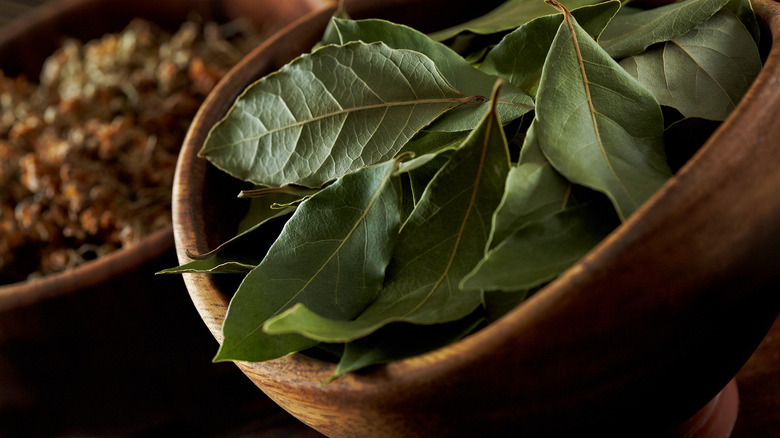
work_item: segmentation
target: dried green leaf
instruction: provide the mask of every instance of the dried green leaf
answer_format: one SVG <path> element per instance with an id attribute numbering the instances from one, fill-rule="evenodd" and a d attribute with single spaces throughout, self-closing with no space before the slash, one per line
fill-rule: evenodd
<path id="1" fill-rule="evenodd" d="M 520 228 L 533 221 L 547 216 L 563 209 L 567 204 L 571 189 L 571 184 L 553 168 L 541 151 L 536 135 L 536 124 L 532 123 L 528 131 L 517 166 L 512 168 L 509 172 L 503 197 L 499 206 L 494 215 L 489 247 L 494 247 Z"/>
<path id="2" fill-rule="evenodd" d="M 194 260 L 188 263 L 175 267 L 163 270 L 157 273 L 160 274 L 204 273 L 217 274 L 245 274 L 255 268 L 256 263 L 250 262 L 244 262 L 235 260 L 236 256 L 228 257 L 224 257 L 218 253 L 205 259 L 199 260 Z"/>
<path id="3" fill-rule="evenodd" d="M 420 201 L 423 194 L 436 173 L 448 162 L 452 155 L 454 149 L 449 148 L 433 153 L 423 155 L 403 164 L 398 171 L 408 174 L 410 182 L 410 186 L 414 201 L 415 207 Z"/>
<path id="4" fill-rule="evenodd" d="M 537 18 L 519 27 L 504 37 L 501 42 L 490 50 L 479 69 L 486 73 L 502 77 L 531 95 L 535 96 L 544 63 L 551 44 L 559 28 L 563 17 L 561 13 Z M 614 0 L 593 6 L 586 6 L 573 10 L 572 14 L 585 30 L 596 39 L 620 8 L 620 1 Z"/>
<path id="5" fill-rule="evenodd" d="M 188 252 L 189 257 L 195 260 L 180 266 L 163 270 L 160 274 L 199 273 L 246 273 L 259 264 L 265 255 L 265 250 L 273 240 L 272 233 L 258 231 L 261 227 L 274 219 L 283 217 L 293 212 L 296 208 L 288 207 L 277 209 L 271 207 L 279 203 L 286 203 L 297 199 L 301 195 L 296 191 L 285 192 L 277 190 L 262 197 L 257 197 L 249 200 L 249 209 L 243 220 L 239 223 L 237 235 L 207 253 L 199 254 Z"/>
<path id="6" fill-rule="evenodd" d="M 482 292 L 461 293 L 457 285 L 481 258 L 488 239 L 491 217 L 501 198 L 509 166 L 507 145 L 501 125 L 493 108 L 432 180 L 412 214 L 403 227 L 388 270 L 386 283 L 374 302 L 353 321 L 338 321 L 300 305 L 269 321 L 264 328 L 271 333 L 301 333 L 316 340 L 344 342 L 363 337 L 392 322 L 408 322 L 422 324 L 433 324 L 454 321 L 468 315 L 482 304 Z"/>
<path id="7" fill-rule="evenodd" d="M 329 42 L 336 44 L 343 44 L 353 41 L 361 41 L 367 43 L 381 42 L 396 50 L 408 49 L 422 53 L 431 59 L 447 82 L 465 95 L 476 96 L 489 96 L 497 78 L 478 70 L 450 48 L 407 26 L 377 19 L 352 21 L 333 18 L 331 22 L 336 30 L 339 39 Z M 489 101 L 485 101 L 461 106 L 448 112 L 426 129 L 433 131 L 454 132 L 471 130 L 478 124 L 491 105 Z M 497 108 L 499 116 L 504 124 L 521 117 L 533 108 L 533 102 L 527 94 L 511 85 L 505 84 L 499 93 Z"/>
<path id="8" fill-rule="evenodd" d="M 622 220 L 627 218 L 668 180 L 671 174 L 665 159 L 663 144 L 663 119 L 660 107 L 652 95 L 618 65 L 577 23 L 569 13 L 565 11 L 565 18 L 552 44 L 543 72 L 537 97 L 536 120 L 537 125 L 536 134 L 542 151 L 554 168 L 570 181 L 604 193 L 612 200 Z"/>
<path id="9" fill-rule="evenodd" d="M 429 325 L 405 324 L 406 323 L 391 324 L 366 337 L 346 344 L 343 354 L 331 379 L 335 379 L 343 374 L 373 365 L 382 364 L 403 359 L 425 353 L 450 344 L 464 337 L 476 329 L 485 319 L 476 311 L 471 315 L 450 323 Z"/>
<path id="10" fill-rule="evenodd" d="M 463 32 L 469 32 L 477 34 L 489 34 L 512 30 L 536 18 L 546 15 L 550 15 L 550 10 L 542 1 L 522 0 L 509 0 L 489 13 L 466 22 L 431 34 L 431 38 L 440 41 L 448 40 Z M 564 0 L 563 3 L 571 10 L 579 7 L 599 3 L 601 0 Z"/>
<path id="11" fill-rule="evenodd" d="M 696 117 L 723 121 L 730 114 L 752 83 L 762 67 L 760 56 L 754 40 L 743 24 L 729 10 L 722 10 L 705 22 L 673 40 L 654 46 L 642 53 L 621 60 L 620 65 L 653 93 L 660 104 L 673 107 L 686 117 Z"/>
<path id="12" fill-rule="evenodd" d="M 750 0 L 729 0 L 726 6 L 726 8 L 736 15 L 745 26 L 757 44 L 760 42 L 760 38 L 761 32 L 759 23 L 754 11 Z"/>
<path id="13" fill-rule="evenodd" d="M 427 154 L 434 153 L 440 150 L 455 147 L 465 139 L 468 135 L 469 131 L 453 132 L 432 131 L 424 129 L 402 148 L 399 154 L 412 153 L 419 157 Z"/>
<path id="14" fill-rule="evenodd" d="M 392 157 L 421 129 L 450 109 L 479 99 L 473 96 L 464 96 L 447 83 L 431 60 L 418 52 L 392 49 L 381 43 L 369 44 L 358 42 L 339 46 L 328 46 L 300 58 L 250 86 L 238 99 L 225 118 L 212 129 L 200 154 L 231 175 L 261 185 L 274 187 L 292 184 L 315 187 L 365 166 L 381 162 Z"/>
<path id="15" fill-rule="evenodd" d="M 647 10 L 625 14 L 620 14 L 613 19 L 601 35 L 599 42 L 609 55 L 616 59 L 638 54 L 654 44 L 670 40 L 687 32 L 699 24 L 705 21 L 725 6 L 729 0 L 686 0 Z"/>
<path id="16" fill-rule="evenodd" d="M 542 287 L 526 291 L 515 291 L 511 292 L 495 291 L 485 291 L 485 312 L 486 316 L 485 323 L 489 324 L 494 322 L 513 310 Z"/>
<path id="17" fill-rule="evenodd" d="M 262 330 L 263 323 L 299 302 L 332 318 L 348 320 L 355 317 L 375 296 L 382 284 L 386 266 L 390 259 L 399 229 L 399 200 L 393 180 L 397 164 L 392 161 L 366 168 L 345 176 L 301 204 L 261 263 L 247 275 L 230 303 L 223 326 L 224 340 L 215 360 L 238 360 L 261 361 L 283 356 L 317 344 L 311 340 L 295 334 L 272 336 Z"/>
<path id="18" fill-rule="evenodd" d="M 601 203 L 591 202 L 564 209 L 555 214 L 532 222 L 516 231 L 487 253 L 482 261 L 461 281 L 461 288 L 465 290 L 496 290 L 509 292 L 514 291 L 522 292 L 551 281 L 580 259 L 607 236 L 615 228 L 614 213 L 610 207 Z"/>

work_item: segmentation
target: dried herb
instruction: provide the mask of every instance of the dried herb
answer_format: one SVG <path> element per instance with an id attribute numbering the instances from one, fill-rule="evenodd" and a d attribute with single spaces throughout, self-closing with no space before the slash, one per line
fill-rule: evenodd
<path id="1" fill-rule="evenodd" d="M 216 360 L 267 360 L 309 348 L 321 348 L 340 362 L 334 376 L 434 349 L 465 336 L 528 298 L 586 254 L 654 194 L 671 176 L 691 147 L 679 152 L 674 136 L 696 125 L 711 133 L 713 125 L 700 120 L 724 120 L 761 69 L 754 15 L 743 0 L 689 0 L 644 11 L 616 2 L 576 1 L 572 12 L 556 1 L 511 0 L 489 15 L 428 37 L 408 27 L 381 20 L 351 20 L 341 13 L 330 22 L 322 45 L 250 87 L 206 141 L 201 154 L 231 174 L 268 188 L 252 201 L 260 207 L 225 249 L 180 269 L 209 272 L 247 269 L 245 251 L 256 228 L 271 216 L 273 187 L 308 187 L 315 190 L 284 206 L 294 212 L 278 239 L 246 275 L 229 307 L 224 325 L 225 339 Z M 455 48 L 475 35 L 497 34 L 501 41 L 476 48 L 472 43 L 464 57 Z"/>
<path id="2" fill-rule="evenodd" d="M 39 78 L 9 77 L 0 72 L 0 284 L 32 280 L 71 269 L 117 250 L 136 245 L 149 234 L 170 225 L 171 190 L 177 156 L 191 119 L 220 78 L 263 38 L 244 23 L 185 22 L 173 34 L 140 17 L 130 22 L 124 30 L 84 42 L 69 38 L 44 61 Z"/>

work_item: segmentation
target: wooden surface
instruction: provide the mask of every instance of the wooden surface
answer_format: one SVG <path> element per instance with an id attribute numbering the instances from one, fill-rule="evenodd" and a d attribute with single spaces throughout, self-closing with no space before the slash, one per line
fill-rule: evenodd
<path id="1" fill-rule="evenodd" d="M 30 11 L 32 8 L 45 2 L 47 0 L 0 0 L 0 26 L 4 25 L 11 20 L 18 16 Z"/>
<path id="2" fill-rule="evenodd" d="M 740 395 L 740 410 L 736 426 L 732 438 L 780 437 L 780 319 L 778 319 L 755 353 L 737 375 L 737 379 Z"/>
<path id="3" fill-rule="evenodd" d="M 138 368 L 138 375 L 108 375 L 101 373 L 100 348 L 120 348 L 112 345 L 110 332 L 96 340 L 105 344 L 80 345 L 77 350 L 65 349 L 61 346 L 78 345 L 79 333 L 62 333 L 38 346 L 42 348 L 59 348 L 62 355 L 73 355 L 67 359 L 74 364 L 72 368 L 55 370 L 47 369 L 47 359 L 34 351 L 19 352 L 15 359 L 28 357 L 28 365 L 13 379 L 0 380 L 0 391 L 23 386 L 38 373 L 43 377 L 36 388 L 22 391 L 27 395 L 19 400 L 20 406 L 39 406 L 38 415 L 14 415 L 13 411 L 0 412 L 0 436 L 182 436 L 231 436 L 298 437 L 319 436 L 274 405 L 231 364 L 209 364 L 216 344 L 192 308 L 183 286 L 172 284 L 170 306 L 157 311 L 184 309 L 184 314 L 176 314 L 173 325 L 169 315 L 149 314 L 142 318 L 147 330 L 144 335 L 154 338 L 153 331 L 184 336 L 181 346 L 203 362 L 196 367 L 209 381 L 186 381 L 175 376 L 185 372 L 186 363 L 171 360 L 169 353 L 154 347 L 154 339 L 136 339 L 130 346 L 135 356 L 159 365 L 155 368 Z M 733 438 L 780 437 L 780 321 L 776 321 L 772 329 L 737 377 L 740 394 L 740 411 Z M 28 5 L 42 1 L 0 0 L 0 25 L 27 9 Z M 136 328 L 128 323 L 107 319 L 104 315 L 91 322 L 91 328 L 113 332 Z M 62 308 L 56 300 L 49 304 L 48 313 L 55 313 Z"/>
<path id="4" fill-rule="evenodd" d="M 324 387 L 317 384 L 331 375 L 334 366 L 302 355 L 293 355 L 268 363 L 240 364 L 245 373 L 272 397 L 305 421 L 337 436 L 504 436 L 509 432 L 531 436 L 597 431 L 602 435 L 641 427 L 647 433 L 676 425 L 717 393 L 749 358 L 777 316 L 780 300 L 777 290 L 780 229 L 779 173 L 780 151 L 769 139 L 780 138 L 780 120 L 774 117 L 780 98 L 776 85 L 780 72 L 780 43 L 748 96 L 705 148 L 637 214 L 572 269 L 501 320 L 455 344 L 428 354 L 339 379 Z M 235 228 L 224 218 L 239 217 L 241 205 L 223 196 L 233 188 L 216 170 L 195 157 L 209 128 L 223 116 L 233 98 L 248 84 L 300 54 L 300 47 L 310 47 L 322 33 L 328 17 L 321 13 L 268 41 L 224 80 L 195 120 L 180 158 L 174 190 L 174 221 L 180 261 L 188 261 L 185 250 L 204 251 L 216 245 L 212 238 Z M 218 339 L 231 288 L 199 274 L 184 276 L 197 308 Z M 426 21 L 429 26 L 442 26 L 440 9 L 407 0 L 387 0 L 370 7 L 413 3 L 415 10 L 399 17 L 409 25 Z M 369 2 L 351 2 L 350 16 L 360 17 L 357 7 Z M 363 12 L 375 16 L 391 11 L 377 9 Z"/>
<path id="5" fill-rule="evenodd" d="M 81 287 L 75 292 L 55 296 L 23 306 L 18 301 L 0 309 L 0 437 L 123 436 L 165 436 L 209 437 L 214 436 L 303 437 L 321 436 L 285 412 L 264 395 L 232 363 L 214 364 L 210 361 L 216 351 L 217 344 L 198 316 L 179 276 L 154 276 L 155 271 L 178 264 L 172 249 L 172 237 L 168 254 L 125 277 L 91 288 Z M 0 0 L 0 26 L 5 26 L 17 17 L 30 11 L 44 0 Z M 43 32 L 35 36 L 39 39 L 58 33 Z M 148 2 L 133 1 L 134 8 Z M 166 0 L 166 6 L 176 3 Z M 4 58 L 2 65 L 10 65 Z"/>

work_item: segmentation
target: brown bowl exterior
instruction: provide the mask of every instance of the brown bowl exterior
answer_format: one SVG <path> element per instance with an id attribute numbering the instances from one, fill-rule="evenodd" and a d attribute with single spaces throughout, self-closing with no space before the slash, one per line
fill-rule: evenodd
<path id="1" fill-rule="evenodd" d="M 188 308 L 190 301 L 178 276 L 155 276 L 156 271 L 176 265 L 172 226 L 147 236 L 132 248 L 117 251 L 69 271 L 32 281 L 0 286 L 0 436 L 129 435 L 160 425 L 167 415 L 180 415 L 190 408 L 194 425 L 206 413 L 194 404 L 205 391 L 217 396 L 220 390 L 234 391 L 235 400 L 245 401 L 252 396 L 236 390 L 235 374 L 243 386 L 245 379 L 232 367 L 215 367 L 209 362 L 213 352 L 213 340 Z M 0 67 L 7 76 L 22 74 L 35 80 L 44 61 L 58 47 L 65 36 L 85 40 L 120 31 L 135 17 L 143 17 L 174 31 L 194 12 L 205 20 L 226 20 L 245 10 L 228 0 L 53 0 L 0 27 Z M 277 15 L 286 6 L 285 14 L 308 12 L 317 2 L 274 2 L 269 0 L 255 2 L 254 12 L 263 28 L 278 29 L 285 24 Z M 193 379 L 213 382 L 196 391 L 189 385 Z"/>
<path id="2" fill-rule="evenodd" d="M 683 422 L 716 395 L 734 376 L 764 336 L 780 310 L 778 261 L 780 257 L 780 117 L 780 6 L 772 0 L 753 1 L 764 26 L 771 29 L 771 51 L 762 72 L 735 111 L 690 162 L 641 209 L 592 252 L 538 294 L 494 324 L 446 348 L 366 372 L 348 375 L 325 386 L 319 384 L 333 372 L 334 365 L 299 354 L 264 363 L 238 363 L 239 368 L 263 391 L 299 419 L 329 436 L 573 436 L 643 436 L 655 436 Z M 240 217 L 241 206 L 223 195 L 236 183 L 196 156 L 210 127 L 223 116 L 237 95 L 252 81 L 282 66 L 317 42 L 330 15 L 327 10 L 292 24 L 245 59 L 210 96 L 192 125 L 179 160 L 174 191 L 175 238 L 180 261 L 188 261 L 185 250 L 206 251 L 232 233 L 225 217 Z M 447 23 L 439 14 L 443 3 L 450 10 L 469 12 L 470 3 L 396 1 L 384 2 L 352 2 L 347 11 L 354 17 L 374 16 L 436 28 Z M 215 277 L 191 274 L 184 280 L 200 315 L 218 341 L 222 341 L 221 326 L 233 286 Z"/>
<path id="3" fill-rule="evenodd" d="M 261 0 L 250 3 L 242 0 L 177 0 L 173 1 L 135 0 L 61 0 L 46 3 L 30 13 L 11 22 L 0 30 L 0 67 L 6 76 L 24 75 L 35 80 L 46 58 L 58 48 L 64 38 L 71 37 L 84 41 L 122 30 L 135 17 L 146 18 L 166 29 L 174 31 L 193 13 L 205 20 L 224 21 L 231 17 L 248 17 L 258 28 L 269 34 L 301 15 L 327 4 L 328 0 L 288 0 L 280 2 Z M 62 274 L 51 275 L 39 281 L 0 286 L 0 312 L 38 302 L 56 296 L 69 294 L 83 288 L 96 286 L 122 273 L 136 269 L 146 263 L 174 250 L 172 226 L 148 236 L 134 248 L 117 251 L 97 261 Z"/>

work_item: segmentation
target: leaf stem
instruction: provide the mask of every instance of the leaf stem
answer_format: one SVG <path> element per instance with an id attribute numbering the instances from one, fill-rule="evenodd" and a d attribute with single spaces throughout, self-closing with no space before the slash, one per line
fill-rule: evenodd
<path id="1" fill-rule="evenodd" d="M 466 104 L 484 102 L 485 96 L 465 96 L 463 97 L 448 97 L 424 99 L 409 101 L 384 102 L 379 103 L 337 110 L 302 120 L 296 120 L 295 122 L 264 131 L 258 135 L 249 137 L 245 137 L 231 143 L 224 144 L 219 148 L 231 148 L 243 143 L 252 142 L 275 133 L 334 117 L 346 115 L 359 112 L 387 108 L 410 106 L 416 107 L 422 105 L 451 103 L 450 109 Z"/>

